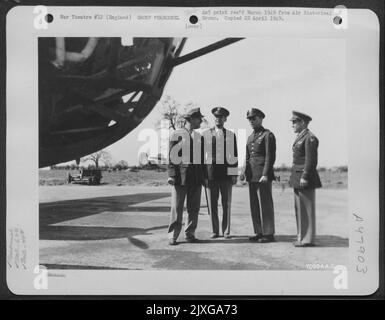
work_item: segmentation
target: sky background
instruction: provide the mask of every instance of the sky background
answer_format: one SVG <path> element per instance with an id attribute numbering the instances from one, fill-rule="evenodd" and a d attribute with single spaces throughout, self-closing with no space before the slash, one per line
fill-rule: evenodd
<path id="1" fill-rule="evenodd" d="M 225 127 L 236 130 L 247 129 L 247 136 L 251 133 L 245 112 L 252 107 L 260 108 L 266 115 L 263 125 L 275 134 L 277 142 L 276 166 L 283 164 L 292 165 L 292 147 L 296 134 L 292 131 L 290 119 L 292 110 L 302 111 L 314 117 L 308 128 L 319 138 L 319 166 L 331 167 L 348 164 L 347 128 L 345 92 L 346 79 L 345 64 L 345 43 L 344 39 L 280 38 L 248 38 L 189 62 L 175 68 L 165 88 L 162 99 L 168 95 L 182 104 L 194 103 L 198 105 L 208 121 L 213 125 L 213 117 L 210 110 L 214 107 L 221 106 L 226 108 L 231 112 Z M 129 135 L 107 148 L 115 161 L 125 160 L 131 165 L 138 165 L 138 151 L 145 142 L 137 140 L 141 130 L 154 128 L 163 108 L 159 102 L 149 116 L 133 131 Z M 218 38 L 189 38 L 182 54 L 198 49 L 203 46 L 219 40 Z M 238 138 L 240 157 L 244 156 L 245 142 Z"/>

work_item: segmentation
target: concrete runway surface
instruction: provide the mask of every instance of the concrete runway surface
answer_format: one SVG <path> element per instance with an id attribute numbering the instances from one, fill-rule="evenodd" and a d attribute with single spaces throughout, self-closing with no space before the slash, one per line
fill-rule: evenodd
<path id="1" fill-rule="evenodd" d="M 263 244 L 251 243 L 247 238 L 253 234 L 249 205 L 248 188 L 233 187 L 231 227 L 232 239 L 210 239 L 210 224 L 203 188 L 201 208 L 196 235 L 202 242 L 192 244 L 184 242 L 183 230 L 176 246 L 169 246 L 167 236 L 170 206 L 170 187 L 110 186 L 105 185 L 99 186 L 65 185 L 43 187 L 39 187 L 40 207 L 40 263 L 50 269 L 119 269 L 152 270 L 305 270 L 320 264 L 327 268 L 340 264 L 348 265 L 348 211 L 347 190 L 320 189 L 316 191 L 317 211 L 317 248 L 295 248 L 291 243 L 295 240 L 296 228 L 293 193 L 292 189 L 281 190 L 273 188 L 276 226 L 276 242 Z M 219 206 L 220 218 L 222 213 Z"/>

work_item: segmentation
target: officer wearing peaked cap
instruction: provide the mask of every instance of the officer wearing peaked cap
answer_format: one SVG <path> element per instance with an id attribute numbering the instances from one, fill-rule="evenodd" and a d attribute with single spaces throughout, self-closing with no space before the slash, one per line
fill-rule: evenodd
<path id="1" fill-rule="evenodd" d="M 228 117 L 230 113 L 226 108 L 222 107 L 216 107 L 211 110 L 211 111 L 214 116 L 221 116 Z"/>
<path id="2" fill-rule="evenodd" d="M 251 109 L 247 111 L 247 119 L 250 119 L 254 117 L 258 117 L 262 119 L 266 118 L 265 117 L 265 114 L 259 109 L 255 108 L 251 108 Z"/>
<path id="3" fill-rule="evenodd" d="M 255 236 L 250 238 L 251 241 L 257 241 L 262 243 L 274 241 L 275 226 L 274 219 L 274 208 L 272 194 L 272 181 L 275 179 L 273 167 L 276 155 L 276 142 L 274 134 L 262 126 L 262 122 L 266 115 L 260 109 L 252 108 L 247 113 L 247 118 L 253 130 L 247 141 L 246 152 L 246 160 L 240 178 L 242 180 L 246 179 L 249 183 L 249 190 L 251 214 Z"/>
<path id="4" fill-rule="evenodd" d="M 295 206 L 298 240 L 294 242 L 294 246 L 299 247 L 303 247 L 314 246 L 316 229 L 315 212 L 315 189 L 321 187 L 321 182 L 316 168 L 318 159 L 318 147 L 319 143 L 317 137 L 308 129 L 308 125 L 312 118 L 308 115 L 297 111 L 293 111 L 291 121 L 294 132 L 298 134 L 293 145 L 293 165 L 289 183 L 294 190 Z"/>
<path id="5" fill-rule="evenodd" d="M 196 118 L 200 119 L 204 117 L 205 116 L 201 114 L 200 109 L 201 108 L 193 108 L 191 109 L 187 112 L 187 113 L 183 115 L 183 118 L 187 119 Z"/>
<path id="6" fill-rule="evenodd" d="M 212 108 L 212 113 L 215 117 L 215 126 L 203 132 L 205 147 L 204 159 L 206 166 L 206 182 L 208 197 L 208 202 L 212 231 L 211 238 L 216 238 L 220 236 L 219 229 L 218 206 L 219 193 L 221 198 L 223 212 L 222 221 L 222 233 L 225 238 L 230 238 L 230 223 L 232 192 L 232 187 L 237 181 L 238 169 L 236 135 L 231 131 L 226 129 L 224 125 L 230 113 L 226 108 L 220 107 Z"/>
<path id="7" fill-rule="evenodd" d="M 200 210 L 202 182 L 204 178 L 202 152 L 203 143 L 202 142 L 202 137 L 195 129 L 199 128 L 202 122 L 202 115 L 199 108 L 194 108 L 184 115 L 186 122 L 184 127 L 176 130 L 171 134 L 169 145 L 168 183 L 172 186 L 171 197 L 171 213 L 170 222 L 168 230 L 169 244 L 173 245 L 177 244 L 177 239 L 182 229 L 183 211 L 185 199 L 187 198 L 187 211 L 188 215 L 185 227 L 185 237 L 187 242 L 194 242 L 198 241 L 195 237 L 195 231 L 197 227 L 199 210 Z"/>

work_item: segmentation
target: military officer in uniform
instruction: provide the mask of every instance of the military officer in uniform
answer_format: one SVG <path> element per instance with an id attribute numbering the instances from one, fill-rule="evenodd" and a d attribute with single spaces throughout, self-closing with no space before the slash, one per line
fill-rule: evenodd
<path id="1" fill-rule="evenodd" d="M 201 191 L 204 177 L 202 160 L 202 136 L 194 130 L 200 128 L 203 116 L 200 112 L 200 108 L 193 108 L 184 116 L 185 120 L 185 126 L 181 129 L 177 129 L 171 134 L 169 146 L 168 183 L 172 186 L 171 203 L 171 216 L 168 230 L 169 244 L 176 245 L 178 237 L 182 229 L 183 211 L 185 198 L 187 202 L 187 211 L 188 215 L 185 227 L 185 238 L 187 242 L 198 242 L 195 236 L 195 232 L 197 225 L 201 199 Z"/>
<path id="2" fill-rule="evenodd" d="M 223 212 L 222 221 L 222 233 L 225 238 L 230 238 L 230 222 L 232 194 L 232 187 L 237 181 L 238 172 L 237 149 L 236 137 L 234 133 L 224 128 L 224 125 L 230 113 L 226 108 L 220 107 L 215 107 L 211 111 L 215 118 L 215 126 L 203 132 L 205 147 L 205 158 L 206 170 L 205 175 L 207 180 L 206 182 L 208 199 L 208 203 L 211 221 L 212 233 L 211 238 L 217 238 L 220 236 L 218 212 L 218 204 L 219 194 L 221 194 L 221 199 Z"/>
<path id="3" fill-rule="evenodd" d="M 255 236 L 251 237 L 249 241 L 256 241 L 262 243 L 271 242 L 275 241 L 274 235 L 275 231 L 274 214 L 274 208 L 272 194 L 272 182 L 275 178 L 273 166 L 276 158 L 276 140 L 274 134 L 270 131 L 262 126 L 263 119 L 265 118 L 265 114 L 259 109 L 253 108 L 247 112 L 247 118 L 250 124 L 253 129 L 253 133 L 248 137 L 246 149 L 246 161 L 239 179 L 244 180 L 245 178 L 249 183 L 249 190 L 251 214 Z"/>
<path id="4" fill-rule="evenodd" d="M 317 151 L 319 143 L 317 137 L 308 129 L 308 125 L 312 118 L 304 113 L 293 111 L 291 121 L 294 132 L 298 134 L 293 145 L 293 165 L 289 183 L 294 190 L 295 207 L 297 227 L 297 241 L 293 242 L 295 247 L 305 247 L 314 246 L 316 229 L 315 212 L 315 189 L 321 187 L 321 182 L 318 173 L 316 169 L 318 156 Z"/>

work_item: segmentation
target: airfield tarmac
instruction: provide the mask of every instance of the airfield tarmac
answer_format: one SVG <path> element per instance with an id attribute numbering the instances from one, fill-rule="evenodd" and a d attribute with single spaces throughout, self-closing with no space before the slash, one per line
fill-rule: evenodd
<path id="1" fill-rule="evenodd" d="M 295 248 L 292 244 L 296 237 L 296 226 L 293 193 L 292 189 L 273 189 L 273 195 L 275 208 L 276 242 L 263 244 L 252 243 L 247 239 L 253 234 L 247 188 L 233 187 L 231 227 L 232 239 L 210 239 L 210 224 L 203 188 L 201 208 L 196 235 L 200 242 L 192 244 L 184 242 L 183 230 L 176 246 L 169 246 L 167 236 L 170 206 L 170 187 L 164 186 L 151 187 L 145 186 L 99 186 L 64 185 L 60 186 L 39 186 L 40 210 L 40 264 L 50 269 L 124 269 L 147 270 L 305 270 L 318 265 L 328 268 L 341 264 L 348 265 L 348 212 L 347 189 L 320 189 L 316 191 L 317 220 L 317 248 Z M 219 212 L 221 217 L 221 206 Z"/>

